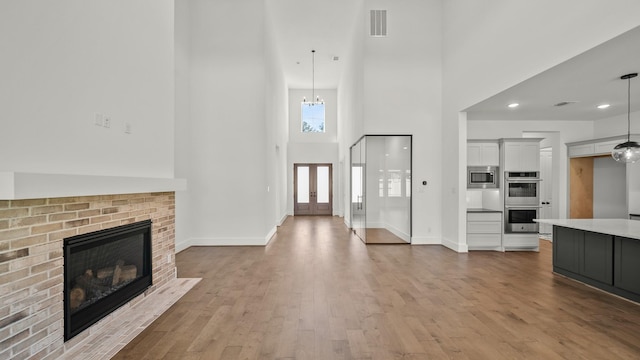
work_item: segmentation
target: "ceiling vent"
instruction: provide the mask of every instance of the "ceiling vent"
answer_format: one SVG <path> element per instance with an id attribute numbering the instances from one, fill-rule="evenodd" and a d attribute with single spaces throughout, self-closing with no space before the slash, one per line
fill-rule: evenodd
<path id="1" fill-rule="evenodd" d="M 554 104 L 555 107 L 560 107 L 576 103 L 579 101 L 564 101 Z"/>
<path id="2" fill-rule="evenodd" d="M 370 35 L 373 37 L 387 37 L 387 10 L 370 10 Z"/>

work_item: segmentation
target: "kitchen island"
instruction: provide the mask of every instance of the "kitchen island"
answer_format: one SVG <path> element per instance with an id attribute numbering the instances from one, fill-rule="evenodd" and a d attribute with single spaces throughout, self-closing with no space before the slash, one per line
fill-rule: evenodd
<path id="1" fill-rule="evenodd" d="M 538 219 L 534 221 L 553 225 L 553 271 L 560 274 L 634 301 L 640 302 L 640 221 L 621 219 Z"/>

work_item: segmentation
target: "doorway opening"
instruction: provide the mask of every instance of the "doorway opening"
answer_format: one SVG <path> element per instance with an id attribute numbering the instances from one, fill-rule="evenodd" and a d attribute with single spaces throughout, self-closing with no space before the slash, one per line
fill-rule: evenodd
<path id="1" fill-rule="evenodd" d="M 333 205 L 332 200 L 333 196 L 332 175 L 332 164 L 294 164 L 294 216 L 303 215 L 333 215 Z"/>

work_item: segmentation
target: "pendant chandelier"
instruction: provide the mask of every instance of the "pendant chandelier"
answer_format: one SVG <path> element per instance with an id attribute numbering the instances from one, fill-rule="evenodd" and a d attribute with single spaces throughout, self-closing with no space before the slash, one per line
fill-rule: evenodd
<path id="1" fill-rule="evenodd" d="M 312 56 L 312 89 L 311 98 L 312 100 L 308 104 L 312 106 L 318 104 L 324 104 L 323 100 L 318 97 L 320 96 L 315 95 L 315 50 L 311 50 Z M 306 97 L 303 97 L 303 103 L 307 103 Z"/>
<path id="2" fill-rule="evenodd" d="M 630 140 L 630 100 L 631 102 L 630 93 L 630 80 L 638 75 L 637 73 L 632 73 L 625 75 L 621 76 L 621 80 L 627 80 L 628 82 L 628 132 L 627 141 L 623 143 L 616 145 L 612 153 L 612 157 L 618 162 L 630 163 L 634 163 L 640 159 L 640 145 L 636 142 Z"/>

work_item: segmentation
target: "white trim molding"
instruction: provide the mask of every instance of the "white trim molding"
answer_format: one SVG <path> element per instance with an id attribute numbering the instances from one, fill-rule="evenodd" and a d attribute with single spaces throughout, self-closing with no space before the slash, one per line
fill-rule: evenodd
<path id="1" fill-rule="evenodd" d="M 0 199 L 6 200 L 30 199 L 107 195 L 143 193 L 168 192 L 182 191 L 187 189 L 187 179 L 108 176 L 64 174 L 53 174 L 10 172 L 0 172 Z"/>
<path id="2" fill-rule="evenodd" d="M 451 241 L 443 237 L 442 241 L 442 245 L 443 245 L 448 248 L 459 253 L 467 253 L 468 251 L 468 247 L 467 243 L 463 244 L 457 242 Z"/>
<path id="3" fill-rule="evenodd" d="M 411 245 L 442 245 L 442 241 L 439 237 L 431 236 L 414 236 L 412 237 L 411 238 Z"/>

